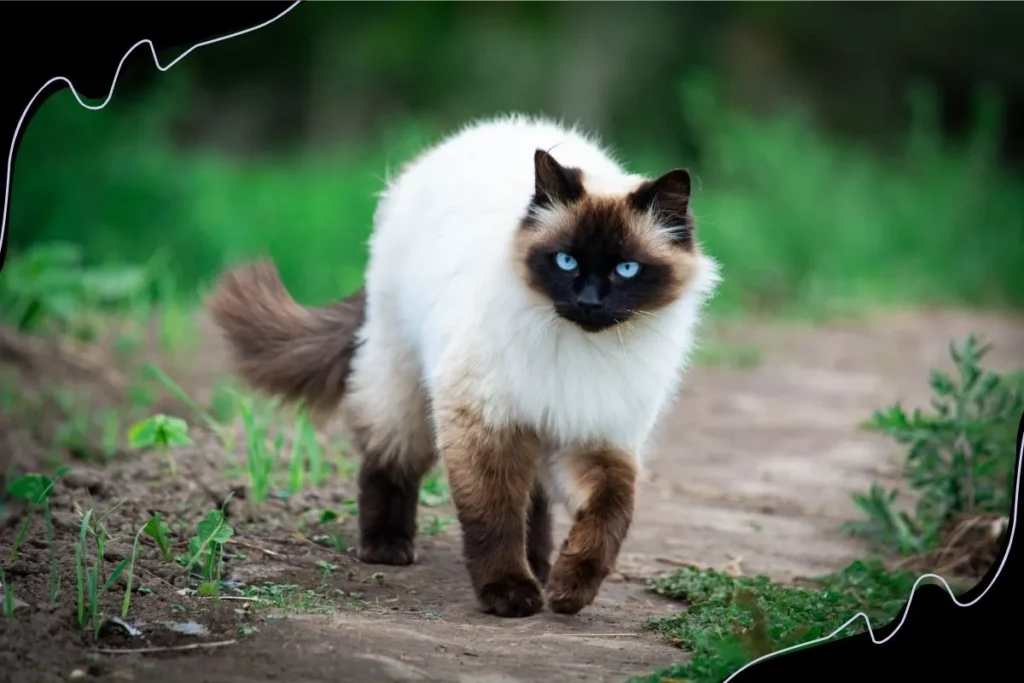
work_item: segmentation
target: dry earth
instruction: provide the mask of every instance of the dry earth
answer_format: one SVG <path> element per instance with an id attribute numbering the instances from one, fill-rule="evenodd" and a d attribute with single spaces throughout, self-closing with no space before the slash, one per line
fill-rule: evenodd
<path id="1" fill-rule="evenodd" d="M 681 608 L 646 592 L 643 579 L 689 563 L 785 580 L 833 571 L 866 552 L 861 543 L 837 532 L 838 525 L 856 515 L 849 492 L 868 488 L 871 481 L 896 482 L 899 451 L 889 441 L 856 429 L 859 422 L 894 400 L 924 405 L 929 368 L 948 365 L 948 342 L 976 331 L 995 346 L 988 363 L 995 369 L 1024 368 L 1024 320 L 951 312 L 926 312 L 820 325 L 729 324 L 714 328 L 722 362 L 696 366 L 662 432 L 641 493 L 634 527 L 615 574 L 592 607 L 572 619 L 545 613 L 524 620 L 502 620 L 476 613 L 460 557 L 457 525 L 421 539 L 419 564 L 409 568 L 368 567 L 294 534 L 295 521 L 305 509 L 334 507 L 355 493 L 349 480 L 257 507 L 238 497 L 228 507 L 242 556 L 227 561 L 228 572 L 241 582 L 325 586 L 347 592 L 337 609 L 299 614 L 247 609 L 244 601 L 182 597 L 181 568 L 159 560 L 151 547 L 140 561 L 136 584 L 150 591 L 133 597 L 130 621 L 143 626 L 143 637 L 105 636 L 96 643 L 78 632 L 73 615 L 75 506 L 103 511 L 125 498 L 108 520 L 117 541 L 109 547 L 108 567 L 125 555 L 132 534 L 155 508 L 192 525 L 238 482 L 224 478 L 225 456 L 212 437 L 197 434 L 195 447 L 178 453 L 179 477 L 169 481 L 160 458 L 132 456 L 102 467 L 79 463 L 55 489 L 54 504 L 63 590 L 56 605 L 46 605 L 49 555 L 38 523 L 8 574 L 21 604 L 13 621 L 0 619 L 0 681 L 90 680 L 207 683 L 381 681 L 621 681 L 683 659 L 687 654 L 640 628 L 648 617 Z M 17 463 L 30 436 L 24 425 L 7 420 L 0 444 Z M 235 641 L 219 647 L 148 654 L 94 654 L 88 648 L 126 649 Z M 209 344 L 207 354 L 190 365 L 197 394 L 222 358 Z M 159 621 L 195 619 L 209 630 L 204 636 L 184 636 L 161 629 Z M 5 558 L 16 531 L 15 514 L 0 529 L 0 550 Z M 728 360 L 743 348 L 750 368 Z M 326 575 L 316 564 L 318 559 L 340 566 Z M 109 613 L 119 607 L 122 590 L 106 605 Z M 256 627 L 250 635 L 239 635 L 239 623 Z M 423 512 L 451 516 L 450 509 Z"/>

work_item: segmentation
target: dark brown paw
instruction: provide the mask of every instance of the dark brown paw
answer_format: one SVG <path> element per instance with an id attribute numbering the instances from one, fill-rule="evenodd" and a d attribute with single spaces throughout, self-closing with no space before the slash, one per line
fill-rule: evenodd
<path id="1" fill-rule="evenodd" d="M 593 602 L 597 595 L 607 572 L 602 572 L 595 563 L 570 560 L 561 555 L 556 561 L 546 586 L 547 602 L 553 613 L 574 615 Z"/>
<path id="2" fill-rule="evenodd" d="M 543 600 L 540 584 L 531 577 L 510 577 L 485 584 L 480 592 L 478 599 L 482 610 L 486 613 L 501 617 L 518 618 L 525 617 L 538 613 L 543 607 Z"/>
<path id="3" fill-rule="evenodd" d="M 404 539 L 396 539 L 387 541 L 365 542 L 359 547 L 358 556 L 360 561 L 366 564 L 374 564 L 396 566 L 412 565 L 415 560 L 415 547 L 413 541 Z"/>

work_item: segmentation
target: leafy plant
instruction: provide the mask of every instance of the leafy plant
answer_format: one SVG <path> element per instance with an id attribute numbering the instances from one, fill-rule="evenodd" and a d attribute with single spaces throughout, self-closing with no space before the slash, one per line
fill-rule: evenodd
<path id="1" fill-rule="evenodd" d="M 177 470 L 172 451 L 173 448 L 190 445 L 193 443 L 189 436 L 187 423 L 182 419 L 161 414 L 156 414 L 137 423 L 130 429 L 128 437 L 130 446 L 137 449 L 154 447 L 166 454 L 172 476 L 176 476 Z"/>
<path id="2" fill-rule="evenodd" d="M 190 573 L 195 566 L 199 568 L 198 576 L 200 581 L 198 589 L 203 595 L 219 595 L 224 553 L 224 546 L 233 536 L 233 528 L 227 523 L 223 508 L 210 510 L 204 519 L 198 524 L 195 532 L 189 540 L 187 554 L 180 558 Z"/>
<path id="3" fill-rule="evenodd" d="M 875 483 L 867 493 L 854 494 L 854 501 L 865 514 L 867 519 L 844 524 L 845 531 L 866 537 L 882 547 L 906 554 L 924 553 L 934 549 L 940 535 L 953 519 L 964 514 L 1006 513 L 1012 496 L 1017 422 L 1024 407 L 1024 394 L 1021 383 L 982 368 L 980 363 L 991 348 L 972 334 L 959 346 L 949 345 L 956 376 L 934 369 L 929 383 L 934 393 L 931 413 L 915 410 L 910 414 L 898 403 L 875 413 L 867 427 L 885 434 L 909 449 L 903 473 L 918 499 L 913 516 L 894 508 L 899 489 L 887 491 Z"/>
<path id="4" fill-rule="evenodd" d="M 143 366 L 143 372 L 160 384 L 187 407 L 218 437 L 222 444 L 229 453 L 233 452 L 234 446 L 234 435 L 227 424 L 218 421 L 209 411 L 204 409 L 176 382 L 154 363 Z"/>
<path id="5" fill-rule="evenodd" d="M 59 592 L 60 582 L 57 570 L 56 553 L 50 503 L 50 495 L 57 480 L 66 474 L 69 468 L 65 466 L 57 469 L 53 478 L 40 474 L 29 474 L 9 482 L 7 489 L 11 499 L 26 501 L 29 505 L 28 512 L 12 546 L 7 564 L 13 563 L 31 524 L 36 508 L 42 508 L 50 559 L 50 602 L 55 602 Z"/>
<path id="6" fill-rule="evenodd" d="M 328 509 L 323 510 L 313 510 L 309 512 L 317 516 L 315 524 L 320 533 L 315 533 L 311 536 L 311 540 L 316 543 L 328 545 L 339 553 L 344 553 L 347 546 L 345 539 L 341 531 L 340 521 L 341 517 L 338 512 Z"/>
<path id="7" fill-rule="evenodd" d="M 143 528 L 143 532 L 154 540 L 163 558 L 169 562 L 174 560 L 171 550 L 168 536 L 169 532 L 169 527 L 162 519 L 160 514 L 157 510 Z"/>

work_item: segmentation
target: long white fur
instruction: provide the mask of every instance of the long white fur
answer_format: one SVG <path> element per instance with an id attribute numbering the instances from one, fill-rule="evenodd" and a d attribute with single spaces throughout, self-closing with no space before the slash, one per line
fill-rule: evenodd
<path id="1" fill-rule="evenodd" d="M 552 493 L 571 506 L 577 502 L 557 456 L 563 449 L 590 443 L 609 444 L 641 456 L 660 415 L 676 391 L 692 345 L 701 310 L 719 280 L 717 263 L 704 255 L 687 290 L 680 300 L 658 312 L 594 335 L 555 316 L 552 305 L 530 290 L 516 269 L 512 254 L 514 237 L 534 190 L 534 151 L 544 148 L 561 164 L 581 168 L 588 193 L 626 194 L 644 179 L 628 173 L 593 138 L 550 121 L 515 115 L 472 124 L 416 158 L 386 187 L 376 212 L 366 279 L 367 318 L 359 333 L 364 343 L 354 362 L 349 399 L 366 419 L 392 434 L 394 453 L 429 438 L 429 409 L 453 391 L 482 411 L 486 422 L 496 427 L 518 424 L 537 428 L 545 443 L 541 476 Z"/>

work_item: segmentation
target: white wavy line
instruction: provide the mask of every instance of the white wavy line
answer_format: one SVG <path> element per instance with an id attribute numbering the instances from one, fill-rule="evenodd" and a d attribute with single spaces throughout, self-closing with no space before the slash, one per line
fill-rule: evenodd
<path id="1" fill-rule="evenodd" d="M 1016 526 L 1020 487 L 1022 463 L 1024 463 L 1024 438 L 1022 440 L 1018 455 L 1017 470 L 1013 497 L 1014 501 L 1008 540 L 1004 554 L 992 578 L 979 595 L 969 602 L 961 603 L 944 578 L 936 574 L 923 574 L 917 578 L 910 592 L 902 617 L 892 633 L 881 639 L 876 638 L 869 619 L 863 612 L 859 612 L 827 636 L 779 650 L 760 657 L 746 664 L 728 677 L 722 683 L 727 683 L 744 670 L 763 660 L 791 651 L 828 641 L 859 619 L 863 619 L 872 642 L 877 645 L 881 645 L 895 636 L 903 625 L 910 611 L 910 607 L 916 590 L 925 579 L 936 579 L 944 586 L 951 599 L 956 606 L 964 608 L 972 606 L 982 599 L 996 582 L 1006 563 L 1011 549 Z"/>
<path id="2" fill-rule="evenodd" d="M 276 16 L 255 26 L 224 36 L 199 43 L 191 47 L 165 66 L 160 65 L 153 42 L 148 39 L 141 40 L 131 47 L 120 60 L 106 98 L 99 105 L 89 105 L 84 102 L 69 79 L 57 76 L 47 81 L 28 102 L 15 128 L 8 157 L 3 215 L 0 224 L 0 250 L 3 246 L 6 231 L 14 153 L 18 134 L 33 103 L 53 83 L 61 81 L 67 84 L 75 98 L 83 108 L 94 111 L 103 109 L 111 99 L 123 64 L 135 49 L 143 45 L 148 45 L 155 65 L 161 72 L 166 72 L 196 49 L 223 41 L 259 30 L 277 21 L 293 10 L 303 0 L 296 0 L 293 4 Z M 991 581 L 977 597 L 966 603 L 960 603 L 944 577 L 934 574 L 924 574 L 918 577 L 913 586 L 901 619 L 893 632 L 883 639 L 876 638 L 869 619 L 863 612 L 859 612 L 827 636 L 789 647 L 760 657 L 748 663 L 729 676 L 723 683 L 727 683 L 744 670 L 763 660 L 794 650 L 829 641 L 859 619 L 863 619 L 872 642 L 879 646 L 896 635 L 907 618 L 914 595 L 919 585 L 926 579 L 936 579 L 944 586 L 952 601 L 959 607 L 970 607 L 982 599 L 994 584 L 1005 566 L 1015 533 L 1017 516 L 1017 493 L 1020 489 L 1021 464 L 1024 459 L 1024 439 L 1018 458 L 1014 497 L 1014 505 L 1007 548 Z"/>
<path id="3" fill-rule="evenodd" d="M 141 40 L 132 46 L 121 59 L 116 70 L 106 98 L 99 105 L 90 105 L 85 103 L 69 79 L 59 76 L 49 79 L 30 99 L 16 125 L 8 156 L 3 213 L 0 219 L 0 251 L 2 251 L 5 240 L 11 190 L 14 154 L 18 135 L 34 102 L 48 87 L 57 82 L 63 82 L 67 84 L 75 98 L 83 108 L 94 111 L 103 109 L 112 98 L 117 81 L 124 63 L 134 50 L 143 45 L 148 45 L 155 65 L 162 73 L 167 71 L 196 49 L 257 31 L 277 21 L 293 10 L 303 0 L 296 0 L 293 4 L 274 17 L 255 26 L 224 36 L 201 42 L 189 48 L 164 67 L 160 64 L 153 41 L 147 39 Z"/>

